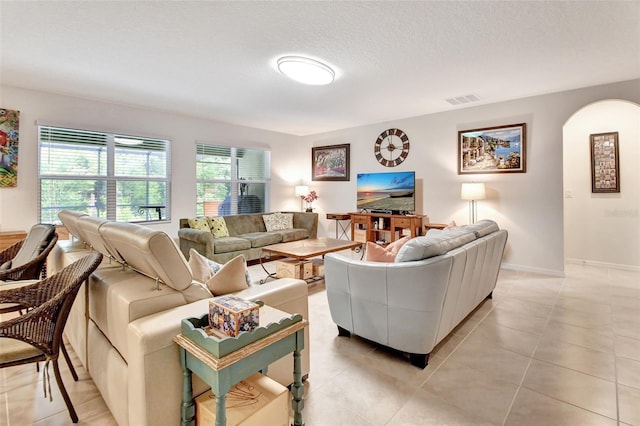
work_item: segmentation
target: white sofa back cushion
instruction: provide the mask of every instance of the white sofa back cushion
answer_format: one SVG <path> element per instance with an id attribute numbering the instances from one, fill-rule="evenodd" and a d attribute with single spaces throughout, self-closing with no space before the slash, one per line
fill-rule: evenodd
<path id="1" fill-rule="evenodd" d="M 75 237 L 79 239 L 83 240 L 83 236 L 81 233 L 77 222 L 80 217 L 87 216 L 86 213 L 75 211 L 67 210 L 63 210 L 58 213 L 58 217 L 69 232 Z"/>
<path id="2" fill-rule="evenodd" d="M 175 243 L 166 233 L 131 223 L 108 222 L 101 226 L 100 231 L 108 246 L 114 249 L 118 256 L 134 269 L 152 278 L 158 278 L 164 283 L 175 290 L 182 291 L 191 285 L 192 281 L 191 272 L 187 262 Z"/>
<path id="3" fill-rule="evenodd" d="M 430 233 L 427 235 L 414 238 L 402 246 L 395 259 L 396 263 L 420 260 L 442 255 L 452 250 L 476 239 L 476 235 L 472 230 L 461 227 L 437 233 Z"/>

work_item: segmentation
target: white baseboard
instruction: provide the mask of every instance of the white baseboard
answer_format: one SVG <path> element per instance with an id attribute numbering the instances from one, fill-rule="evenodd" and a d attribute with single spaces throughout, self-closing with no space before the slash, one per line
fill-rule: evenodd
<path id="1" fill-rule="evenodd" d="M 536 268 L 527 266 L 511 264 L 502 262 L 501 269 L 519 271 L 539 274 L 544 275 L 558 277 L 564 277 L 566 276 L 564 271 L 560 271 L 541 268 Z"/>
<path id="2" fill-rule="evenodd" d="M 574 259 L 568 258 L 565 263 L 571 264 L 575 264 L 579 265 L 596 267 L 613 269 L 631 271 L 640 272 L 640 266 L 620 264 L 611 263 L 607 262 L 603 262 L 580 259 Z"/>

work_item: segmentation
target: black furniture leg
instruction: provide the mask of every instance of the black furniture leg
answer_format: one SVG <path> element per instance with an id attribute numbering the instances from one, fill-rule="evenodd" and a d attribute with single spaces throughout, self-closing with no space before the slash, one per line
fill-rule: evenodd
<path id="1" fill-rule="evenodd" d="M 339 326 L 337 326 L 338 330 L 338 336 L 346 337 L 350 337 L 351 336 L 351 332 Z"/>
<path id="2" fill-rule="evenodd" d="M 409 354 L 411 364 L 422 369 L 424 369 L 428 364 L 428 362 L 429 354 L 416 354 L 410 353 L 412 354 Z"/>

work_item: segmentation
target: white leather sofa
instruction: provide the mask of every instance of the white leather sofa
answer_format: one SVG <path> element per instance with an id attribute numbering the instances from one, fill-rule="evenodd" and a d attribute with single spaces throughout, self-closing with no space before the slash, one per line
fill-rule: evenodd
<path id="1" fill-rule="evenodd" d="M 427 365 L 429 352 L 443 339 L 472 311 L 486 298 L 490 297 L 495 286 L 507 237 L 507 230 L 499 230 L 495 221 L 483 220 L 473 225 L 445 231 L 431 230 L 427 235 L 412 239 L 401 248 L 392 264 L 353 259 L 339 254 L 326 254 L 325 259 L 325 280 L 330 311 L 333 321 L 337 324 L 340 335 L 348 336 L 352 333 L 381 344 L 409 354 L 412 364 L 423 368 Z"/>
<path id="2" fill-rule="evenodd" d="M 65 226 L 75 237 L 73 241 L 60 241 L 49 256 L 48 273 L 53 273 L 91 250 L 100 251 L 104 256 L 103 262 L 84 285 L 75 301 L 65 331 L 66 337 L 88 371 L 113 415 L 119 425 L 176 425 L 180 423 L 182 388 L 182 372 L 179 359 L 179 350 L 172 338 L 180 332 L 181 319 L 189 317 L 200 317 L 208 311 L 208 299 L 213 297 L 206 287 L 193 282 L 189 265 L 173 240 L 166 233 L 136 224 L 112 222 L 72 211 L 62 211 L 59 216 Z M 279 279 L 238 292 L 238 296 L 252 300 L 262 300 L 265 304 L 290 313 L 298 313 L 308 318 L 307 284 L 303 281 L 294 279 Z M 269 365 L 268 375 L 284 385 L 289 385 L 293 380 L 293 359 L 291 355 Z M 309 374 L 308 332 L 302 353 L 303 377 Z M 208 387 L 194 375 L 193 386 L 195 395 L 205 391 Z"/>

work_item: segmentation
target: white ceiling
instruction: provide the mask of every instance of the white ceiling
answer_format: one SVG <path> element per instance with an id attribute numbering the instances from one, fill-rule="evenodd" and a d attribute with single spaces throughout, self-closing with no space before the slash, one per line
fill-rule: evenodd
<path id="1" fill-rule="evenodd" d="M 166 1 L 0 1 L 1 80 L 3 84 L 173 112 L 298 135 L 304 135 L 461 108 L 445 102 L 447 98 L 475 94 L 485 103 L 631 79 L 640 77 L 640 1 L 429 2 L 299 1 L 274 2 Z M 289 80 L 275 70 L 274 62 L 280 55 L 303 54 L 325 61 L 337 71 L 337 80 L 330 86 L 305 86 Z"/>

